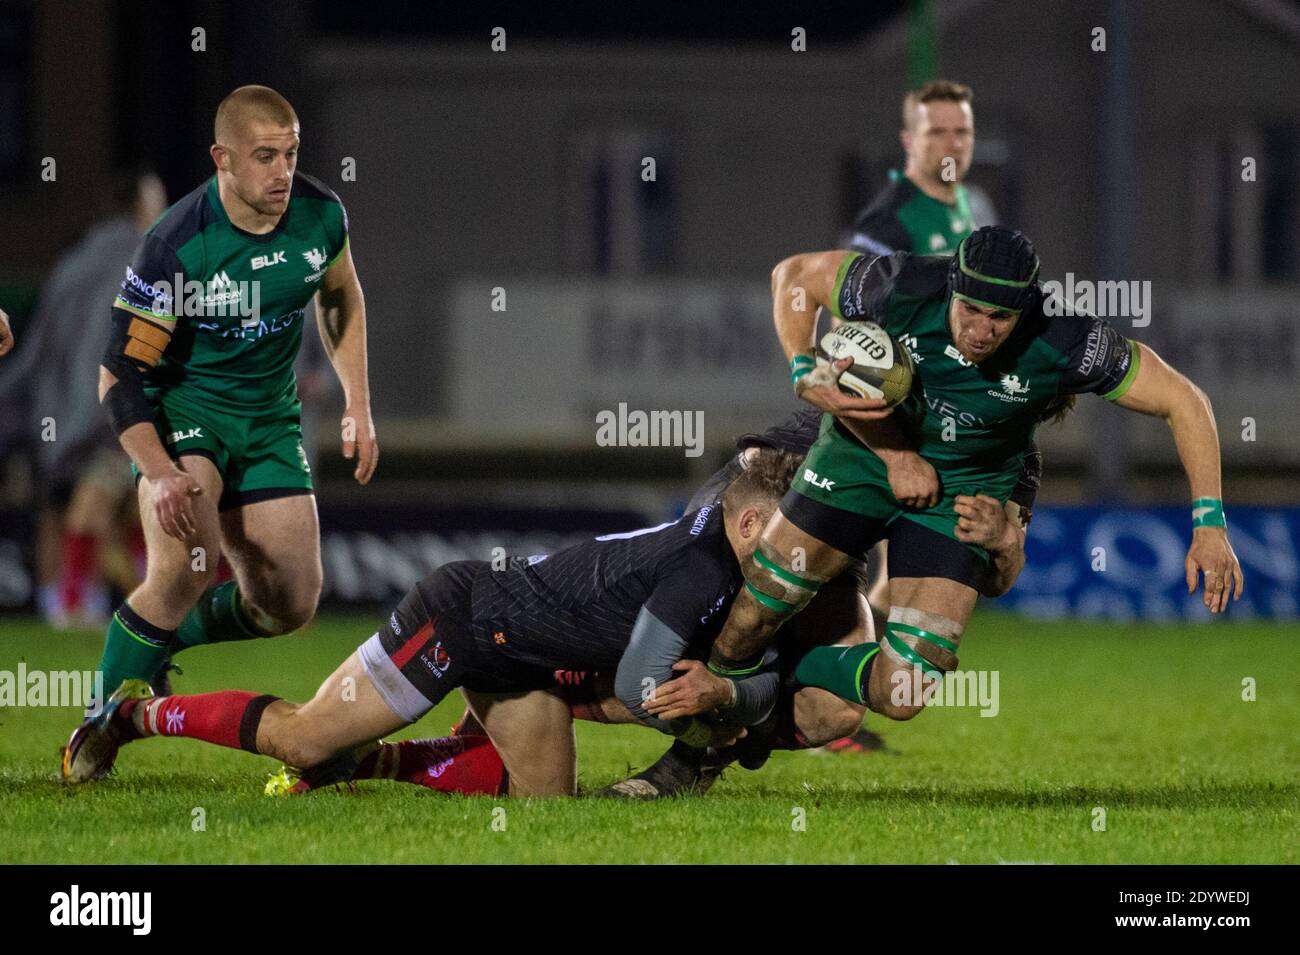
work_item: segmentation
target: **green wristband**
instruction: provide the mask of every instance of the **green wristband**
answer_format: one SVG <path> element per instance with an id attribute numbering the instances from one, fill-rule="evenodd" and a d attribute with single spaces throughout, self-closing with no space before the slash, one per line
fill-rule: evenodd
<path id="1" fill-rule="evenodd" d="M 1226 519 L 1223 509 L 1223 502 L 1219 499 L 1205 497 L 1194 500 L 1192 506 L 1192 523 L 1194 528 L 1203 527 L 1226 527 Z"/>
<path id="2" fill-rule="evenodd" d="M 801 377 L 814 369 L 816 365 L 815 359 L 812 356 L 800 354 L 793 357 L 790 361 L 792 384 L 796 384 Z"/>

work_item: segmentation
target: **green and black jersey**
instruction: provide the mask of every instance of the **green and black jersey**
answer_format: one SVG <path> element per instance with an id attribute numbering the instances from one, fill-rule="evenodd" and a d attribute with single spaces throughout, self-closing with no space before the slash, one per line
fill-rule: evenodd
<path id="1" fill-rule="evenodd" d="M 959 494 L 988 494 L 1005 503 L 1015 488 L 1037 425 L 1051 402 L 1060 395 L 1093 392 L 1112 401 L 1126 393 L 1138 371 L 1138 346 L 1102 320 L 1061 307 L 1048 316 L 1040 300 L 1024 312 L 1008 340 L 986 360 L 976 365 L 963 358 L 952 340 L 948 318 L 950 295 L 947 280 L 950 257 L 916 256 L 903 252 L 885 256 L 847 255 L 836 278 L 831 307 L 837 318 L 878 322 L 912 354 L 915 372 L 912 392 L 892 415 L 919 454 L 934 466 L 942 482 L 943 500 L 927 512 L 905 514 L 890 494 L 886 464 L 852 437 L 831 415 L 824 416 L 820 435 L 793 490 L 823 504 L 889 522 L 902 515 L 953 536 L 952 499 Z"/>
<path id="2" fill-rule="evenodd" d="M 876 321 L 897 338 L 912 355 L 916 372 L 912 393 L 893 417 L 912 431 L 918 453 L 944 473 L 1009 474 L 1013 484 L 1023 454 L 1045 409 L 1058 395 L 1095 392 L 1112 401 L 1126 392 L 1137 371 L 1137 346 L 1103 320 L 1078 312 L 1048 316 L 1040 300 L 1024 313 L 1010 337 L 991 357 L 976 365 L 965 360 L 954 345 L 949 325 L 948 258 L 897 253 L 882 257 L 851 255 L 842 263 L 834 287 L 832 309 L 839 319 Z"/>
<path id="3" fill-rule="evenodd" d="M 889 184 L 859 216 L 852 229 L 849 247 L 856 251 L 885 256 L 898 250 L 923 255 L 954 255 L 959 242 L 979 226 L 973 221 L 967 189 L 960 182 L 955 186 L 956 201 L 951 205 L 926 195 L 913 182 L 896 170 L 891 170 Z"/>
<path id="4" fill-rule="evenodd" d="M 319 181 L 296 172 L 287 209 L 274 230 L 259 236 L 233 226 L 220 200 L 215 176 L 171 207 L 145 235 L 128 269 L 114 306 L 146 322 L 121 345 L 142 366 L 148 398 L 162 406 L 177 401 L 248 418 L 283 410 L 297 401 L 293 368 L 302 338 L 304 313 L 324 274 L 347 246 L 347 216 L 337 196 Z"/>
<path id="5" fill-rule="evenodd" d="M 114 331 L 102 363 L 127 387 L 142 390 L 160 439 L 173 458 L 196 454 L 211 459 L 223 478 L 222 509 L 312 491 L 311 473 L 302 446 L 294 365 L 302 339 L 306 307 L 320 286 L 325 273 L 344 252 L 348 242 L 348 220 L 338 196 L 315 179 L 296 172 L 286 212 L 271 232 L 257 236 L 233 226 L 221 202 L 215 177 L 176 203 L 154 224 L 137 248 L 113 305 Z"/>

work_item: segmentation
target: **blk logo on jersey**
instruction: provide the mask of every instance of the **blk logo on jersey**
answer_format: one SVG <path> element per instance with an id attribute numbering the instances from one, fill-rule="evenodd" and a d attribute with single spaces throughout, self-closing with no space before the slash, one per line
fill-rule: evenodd
<path id="1" fill-rule="evenodd" d="M 267 267 L 286 263 L 287 260 L 285 251 L 278 251 L 271 255 L 262 255 L 256 256 L 251 259 L 251 268 L 255 271 Z"/>
<path id="2" fill-rule="evenodd" d="M 836 482 L 828 478 L 819 477 L 815 472 L 810 469 L 805 469 L 804 474 L 804 480 L 809 483 L 812 487 L 831 491 Z"/>
<path id="3" fill-rule="evenodd" d="M 186 430 L 179 430 L 171 433 L 167 439 L 167 444 L 175 444 L 180 441 L 203 436 L 200 426 Z"/>
<path id="4" fill-rule="evenodd" d="M 960 365 L 964 367 L 971 367 L 973 363 L 965 359 L 957 348 L 949 343 L 944 350 L 944 355 L 954 360 Z"/>

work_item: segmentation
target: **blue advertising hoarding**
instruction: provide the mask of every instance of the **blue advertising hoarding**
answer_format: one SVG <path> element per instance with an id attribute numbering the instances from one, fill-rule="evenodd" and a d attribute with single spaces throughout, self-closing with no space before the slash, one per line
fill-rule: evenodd
<path id="1" fill-rule="evenodd" d="M 1199 596 L 1187 594 L 1184 563 L 1192 534 L 1188 507 L 1126 509 L 1046 506 L 1034 511 L 1026 546 L 1027 565 L 1012 591 L 997 602 L 1003 607 L 1025 615 L 1050 618 L 1101 617 L 1119 620 L 1204 621 L 1211 619 Z M 1227 619 L 1269 618 L 1294 619 L 1300 616 L 1300 508 L 1231 507 L 1226 508 L 1230 540 L 1242 566 L 1247 586 L 1240 601 L 1230 604 Z"/>

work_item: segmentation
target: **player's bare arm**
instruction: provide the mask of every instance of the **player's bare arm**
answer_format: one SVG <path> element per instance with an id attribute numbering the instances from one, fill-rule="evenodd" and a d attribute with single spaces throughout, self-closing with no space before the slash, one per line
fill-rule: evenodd
<path id="1" fill-rule="evenodd" d="M 14 337 L 9 322 L 7 314 L 2 310 L 0 310 L 0 357 L 11 351 L 14 345 Z"/>
<path id="2" fill-rule="evenodd" d="M 159 525 L 167 535 L 183 541 L 195 535 L 197 526 L 190 499 L 203 493 L 201 486 L 169 456 L 150 417 L 130 424 L 118 431 L 118 441 L 139 470 L 152 500 Z M 135 390 L 141 386 L 131 381 L 129 373 L 124 382 L 105 366 L 99 368 L 99 398 L 102 405 L 107 405 L 111 420 L 125 422 L 144 414 L 144 410 L 132 411 L 126 399 L 143 401 L 143 391 L 136 397 Z"/>
<path id="3" fill-rule="evenodd" d="M 1194 505 L 1193 539 L 1185 561 L 1186 579 L 1189 593 L 1196 592 L 1198 573 L 1204 576 L 1204 604 L 1213 614 L 1225 611 L 1230 598 L 1239 599 L 1244 589 L 1244 577 L 1222 521 L 1220 455 L 1216 423 L 1208 396 L 1192 382 L 1167 364 L 1149 347 L 1139 344 L 1138 371 L 1128 391 L 1116 400 L 1121 407 L 1166 419 L 1170 427 L 1183 468 L 1188 478 Z M 1204 515 L 1195 514 L 1202 501 L 1206 502 Z"/>
<path id="4" fill-rule="evenodd" d="M 354 476 L 360 485 L 368 483 L 377 467 L 379 452 L 371 411 L 366 346 L 366 317 L 363 293 L 354 267 L 349 245 L 325 274 L 317 298 L 317 325 L 323 344 L 344 390 L 345 409 L 342 421 L 344 458 L 357 460 Z"/>
<path id="5" fill-rule="evenodd" d="M 891 492 L 903 506 L 927 510 L 937 504 L 941 496 L 941 486 L 936 469 L 912 447 L 895 422 L 886 419 L 879 421 L 847 421 L 846 426 L 859 440 L 873 451 L 886 464 Z"/>
<path id="6" fill-rule="evenodd" d="M 807 402 L 836 416 L 887 464 L 892 491 L 902 504 L 914 507 L 931 507 L 939 500 L 939 483 L 935 470 L 917 454 L 900 428 L 887 417 L 892 410 L 884 400 L 854 398 L 841 392 L 836 384 L 839 374 L 852 363 L 847 358 L 829 367 L 816 367 L 813 356 L 817 308 L 831 309 L 837 275 L 849 251 L 798 254 L 780 262 L 772 273 L 773 308 L 778 337 L 792 369 L 796 393 Z"/>
<path id="7" fill-rule="evenodd" d="M 846 359 L 830 368 L 816 369 L 813 356 L 818 308 L 830 306 L 837 273 L 843 260 L 852 253 L 841 251 L 798 254 L 784 260 L 772 271 L 771 283 L 775 324 L 779 340 L 792 369 L 796 393 L 815 406 L 844 419 L 876 420 L 887 416 L 891 410 L 884 400 L 860 399 L 843 394 L 836 386 L 838 374 L 852 363 Z"/>

